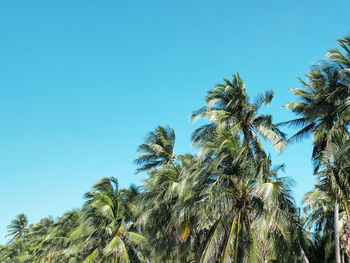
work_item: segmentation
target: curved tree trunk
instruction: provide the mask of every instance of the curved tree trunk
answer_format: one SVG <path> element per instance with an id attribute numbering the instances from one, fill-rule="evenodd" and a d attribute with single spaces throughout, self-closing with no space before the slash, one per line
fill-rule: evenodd
<path id="1" fill-rule="evenodd" d="M 339 230 L 339 205 L 336 199 L 334 207 L 334 228 L 335 246 L 335 251 L 336 263 L 341 263 L 340 250 Z"/>
<path id="2" fill-rule="evenodd" d="M 301 248 L 301 254 L 303 258 L 304 263 L 309 263 L 309 261 L 305 254 L 304 250 Z"/>
<path id="3" fill-rule="evenodd" d="M 341 263 L 340 247 L 339 230 L 339 205 L 337 199 L 337 197 L 335 197 L 334 210 L 334 236 L 335 242 L 334 240 L 335 250 L 335 255 L 336 263 Z M 329 157 L 327 157 L 325 162 L 327 167 L 327 170 L 330 171 L 330 161 Z M 330 145 L 331 141 L 331 139 L 329 136 L 326 141 L 326 145 L 325 149 L 328 149 Z M 333 171 L 330 172 L 333 173 Z"/>
<path id="4" fill-rule="evenodd" d="M 345 251 L 347 257 L 347 261 L 350 262 L 350 212 L 349 214 L 350 208 L 350 200 L 347 200 L 347 214 L 343 216 L 344 220 L 344 234 L 343 243 Z"/>

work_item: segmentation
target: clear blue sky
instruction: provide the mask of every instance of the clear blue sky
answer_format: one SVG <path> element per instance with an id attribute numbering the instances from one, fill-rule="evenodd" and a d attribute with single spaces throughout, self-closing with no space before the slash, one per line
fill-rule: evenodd
<path id="1" fill-rule="evenodd" d="M 280 106 L 294 99 L 288 89 L 300 86 L 297 79 L 330 48 L 335 47 L 337 39 L 350 32 L 349 1 L 236 1 L 191 1 L 132 1 L 100 0 L 21 1 L 14 0 L 0 2 L 0 244 L 5 242 L 6 227 L 15 215 L 24 212 L 32 223 L 48 215 L 56 217 L 68 210 L 81 206 L 83 194 L 102 176 L 117 176 L 122 187 L 141 183 L 140 176 L 134 175 L 136 151 L 144 136 L 158 124 L 170 124 L 176 131 L 176 153 L 191 152 L 190 135 L 194 128 L 188 117 L 191 111 L 204 105 L 205 92 L 222 78 L 238 71 L 245 80 L 249 94 L 273 88 L 276 96 L 269 110 L 274 114 L 276 122 L 288 120 L 294 117 Z M 296 181 L 294 189 L 297 201 L 301 200 L 304 193 L 312 188 L 311 140 L 291 146 L 280 156 L 273 155 L 275 163 L 286 162 L 286 174 Z"/>

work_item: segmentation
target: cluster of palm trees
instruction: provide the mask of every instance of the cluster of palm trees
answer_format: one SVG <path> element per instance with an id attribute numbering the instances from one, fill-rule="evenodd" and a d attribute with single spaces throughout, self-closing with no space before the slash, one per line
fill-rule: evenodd
<path id="1" fill-rule="evenodd" d="M 25 214 L 18 215 L 9 226 L 10 241 L 0 248 L 0 262 L 165 262 L 170 263 L 185 262 L 227 262 L 286 262 L 305 263 L 328 262 L 345 263 L 350 261 L 350 144 L 348 127 L 350 120 L 350 37 L 339 40 L 340 49 L 330 50 L 326 59 L 312 69 L 301 82 L 302 89 L 291 89 L 298 99 L 284 106 L 297 115 L 296 119 L 277 124 L 273 122 L 272 115 L 260 113 L 261 107 L 269 105 L 273 97 L 273 91 L 258 94 L 252 101 L 248 96 L 244 83 L 239 74 L 234 75 L 232 80 L 226 79 L 207 93 L 205 106 L 193 112 L 191 116 L 193 121 L 204 118 L 206 123 L 193 132 L 192 138 L 197 154 L 176 155 L 174 151 L 175 133 L 172 128 L 159 126 L 146 137 L 144 143 L 138 147 L 137 172 L 147 173 L 143 186 L 120 189 L 116 178 L 101 178 L 84 197 L 86 201 L 81 209 L 68 212 L 56 220 L 49 217 L 29 226 Z M 308 135 L 312 135 L 314 172 L 318 179 L 313 191 L 306 194 L 302 210 L 296 206 L 290 188 L 290 179 L 280 176 L 283 165 L 273 166 L 269 154 L 265 151 L 261 139 L 270 143 L 280 152 L 291 142 L 299 140 Z M 284 124 L 299 129 L 289 139 L 280 129 Z"/>

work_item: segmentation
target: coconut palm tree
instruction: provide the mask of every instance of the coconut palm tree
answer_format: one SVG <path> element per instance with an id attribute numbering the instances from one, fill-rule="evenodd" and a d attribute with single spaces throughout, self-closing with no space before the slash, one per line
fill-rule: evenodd
<path id="1" fill-rule="evenodd" d="M 304 89 L 298 89 L 296 88 L 291 90 L 300 100 L 286 104 L 285 107 L 295 113 L 299 118 L 283 123 L 294 127 L 298 127 L 299 131 L 292 136 L 288 141 L 297 141 L 308 135 L 313 134 L 314 146 L 312 156 L 315 166 L 315 173 L 323 166 L 329 171 L 332 171 L 330 167 L 332 156 L 331 147 L 337 137 L 347 134 L 347 126 L 350 119 L 347 110 L 346 99 L 348 96 L 345 92 L 344 84 L 341 75 L 337 69 L 328 66 L 311 70 L 311 72 L 306 75 L 308 82 L 301 80 Z M 337 263 L 340 263 L 339 235 L 338 216 L 338 201 L 339 197 L 337 197 L 334 204 L 335 244 Z M 334 175 L 330 173 L 328 176 L 333 177 Z"/>
<path id="2" fill-rule="evenodd" d="M 195 144 L 204 139 L 204 140 L 214 131 L 218 124 L 223 125 L 229 130 L 237 130 L 243 136 L 247 151 L 248 158 L 254 159 L 254 155 L 264 154 L 264 150 L 259 137 L 260 136 L 270 142 L 278 151 L 282 151 L 286 145 L 284 138 L 284 133 L 280 131 L 278 127 L 272 122 L 272 115 L 268 114 L 259 114 L 260 107 L 269 105 L 273 97 L 273 91 L 268 91 L 263 94 L 258 94 L 253 103 L 251 103 L 246 91 L 245 85 L 238 73 L 233 76 L 232 82 L 224 77 L 224 84 L 217 84 L 215 89 L 208 91 L 206 98 L 207 105 L 193 112 L 191 116 L 194 122 L 201 118 L 206 118 L 212 122 L 202 126 L 194 131 L 192 137 Z"/>
<path id="3" fill-rule="evenodd" d="M 344 93 L 348 94 L 348 87 L 350 87 L 350 36 L 347 36 L 342 39 L 338 40 L 338 43 L 341 48 L 341 49 L 335 48 L 337 49 L 331 49 L 328 53 L 329 59 L 333 66 L 339 69 L 339 70 L 342 74 L 342 78 L 344 90 Z M 344 106 L 344 111 L 347 115 L 349 110 L 349 105 Z M 347 255 L 350 260 L 350 241 L 349 243 L 349 248 L 347 251 Z M 347 218 L 349 218 L 350 220 L 350 214 L 348 210 Z M 350 239 L 350 231 L 349 229 L 349 234 L 347 238 L 345 239 Z"/>
<path id="4" fill-rule="evenodd" d="M 331 145 L 328 150 L 333 154 L 325 153 L 332 157 L 328 165 L 324 166 L 322 170 L 317 173 L 318 180 L 314 190 L 305 195 L 304 204 L 304 213 L 306 216 L 306 227 L 309 229 L 314 229 L 316 234 L 324 241 L 334 237 L 336 233 L 332 226 L 338 223 L 339 227 L 339 232 L 344 232 L 344 235 L 342 239 L 342 249 L 341 253 L 348 252 L 349 242 L 348 229 L 346 225 L 342 224 L 348 222 L 348 218 L 346 214 L 349 214 L 348 200 L 350 195 L 350 187 L 349 183 L 350 175 L 350 169 L 349 148 L 350 142 L 348 138 L 339 134 L 334 137 Z M 329 248 L 335 249 L 334 242 L 328 244 L 325 250 L 325 257 L 331 258 L 336 253 L 330 253 Z M 338 209 L 334 205 L 336 198 L 339 205 Z M 339 212 L 339 216 L 335 214 Z M 339 220 L 343 217 L 344 220 Z M 323 238 L 324 235 L 328 238 Z"/>
<path id="5" fill-rule="evenodd" d="M 350 141 L 347 135 L 342 136 L 338 135 L 335 139 L 330 150 L 332 153 L 332 157 L 330 165 L 328 166 L 328 170 L 323 171 L 320 175 L 321 188 L 324 192 L 328 193 L 329 196 L 334 197 L 334 196 L 339 197 L 339 201 L 340 215 L 343 219 L 344 226 L 343 229 L 344 234 L 342 240 L 342 245 L 343 249 L 346 253 L 349 261 L 350 259 L 350 200 L 350 159 L 349 155 L 350 151 Z M 332 176 L 326 176 L 330 174 Z"/>
<path id="6" fill-rule="evenodd" d="M 317 251 L 319 251 L 315 254 L 319 254 L 321 252 L 322 256 L 318 255 L 318 262 L 328 262 L 334 260 L 336 251 L 335 250 L 335 241 L 334 243 L 335 230 L 334 226 L 336 218 L 340 221 L 339 217 L 334 217 L 334 209 L 336 209 L 334 205 L 334 195 L 325 189 L 325 184 L 324 186 L 322 182 L 318 182 L 313 191 L 306 193 L 303 202 L 304 218 L 307 230 L 313 230 L 312 238 L 313 240 L 313 255 Z M 339 214 L 343 215 L 344 211 Z"/>
<path id="7" fill-rule="evenodd" d="M 219 126 L 206 140 L 201 140 L 199 144 L 201 154 L 199 159 L 206 163 L 201 166 L 208 170 L 194 175 L 195 178 L 190 181 L 195 189 L 201 189 L 200 194 L 193 193 L 192 196 L 198 196 L 191 204 L 197 211 L 197 215 L 200 219 L 192 228 L 204 230 L 204 236 L 200 249 L 200 257 L 195 259 L 196 262 L 260 262 L 275 260 L 279 262 L 289 262 L 294 256 L 294 259 L 302 256 L 300 246 L 301 229 L 297 219 L 296 210 L 287 184 L 272 171 L 268 165 L 258 169 L 254 162 L 245 158 L 247 149 L 245 143 L 241 141 L 238 133 L 234 134 L 223 126 Z M 282 254 L 278 251 L 284 251 L 288 246 L 290 254 L 286 253 Z M 185 200 L 190 200 L 191 196 L 188 196 Z"/>
<path id="8" fill-rule="evenodd" d="M 28 229 L 28 221 L 27 217 L 23 214 L 18 214 L 15 219 L 12 220 L 10 225 L 8 227 L 8 235 L 6 235 L 13 238 L 10 241 L 11 243 L 20 239 L 27 233 Z"/>
<path id="9" fill-rule="evenodd" d="M 168 126 L 164 127 L 159 125 L 154 131 L 150 132 L 148 136 L 145 138 L 145 142 L 139 146 L 137 150 L 140 155 L 135 161 L 138 166 L 137 173 L 149 170 L 156 167 L 167 164 L 168 165 L 174 165 L 175 158 L 174 151 L 175 137 L 175 133 L 173 129 Z"/>
<path id="10" fill-rule="evenodd" d="M 195 237 L 200 241 L 197 247 L 198 254 L 194 253 L 194 262 L 260 262 L 264 259 L 269 261 L 273 259 L 288 262 L 292 257 L 292 252 L 289 256 L 276 253 L 273 256 L 273 251 L 284 251 L 286 247 L 293 248 L 294 257 L 301 257 L 300 241 L 301 229 L 297 222 L 296 210 L 286 183 L 269 167 L 270 162 L 257 166 L 250 160 L 245 158 L 247 149 L 237 133 L 233 133 L 221 125 L 216 128 L 205 140 L 201 140 L 198 145 L 200 152 L 195 170 L 183 177 L 180 183 L 182 191 L 182 207 L 176 215 L 181 224 L 181 239 L 190 240 L 195 244 Z M 289 237 L 287 233 L 292 233 Z"/>
<path id="11" fill-rule="evenodd" d="M 82 218 L 82 214 L 78 209 L 67 212 L 62 216 L 55 222 L 44 222 L 40 221 L 37 225 L 34 225 L 34 228 L 42 228 L 41 234 L 36 237 L 39 242 L 34 251 L 34 255 L 37 262 L 59 262 L 59 260 L 65 261 L 74 260 L 82 260 L 78 253 L 74 255 L 69 253 L 69 247 L 71 244 L 70 239 L 70 235 L 77 229 L 81 222 Z M 41 226 L 43 223 L 49 227 Z"/>
<path id="12" fill-rule="evenodd" d="M 29 249 L 23 240 L 15 240 L 17 241 L 13 242 L 7 246 L 0 246 L 0 258 L 1 262 L 8 263 L 22 263 L 33 262 L 33 258 L 31 254 L 32 251 Z"/>
<path id="13" fill-rule="evenodd" d="M 85 195 L 86 201 L 83 210 L 83 221 L 71 235 L 72 244 L 70 248 L 70 253 L 73 254 L 77 251 L 85 256 L 84 262 L 95 262 L 99 260 L 115 261 L 124 263 L 131 262 L 143 262 L 143 256 L 140 249 L 146 244 L 145 238 L 140 234 L 129 230 L 129 226 L 125 220 L 124 214 L 125 208 L 125 204 L 122 198 L 122 192 L 119 188 L 117 179 L 104 177 L 95 184 L 92 189 Z"/>
<path id="14" fill-rule="evenodd" d="M 32 240 L 40 239 L 44 236 L 50 232 L 53 227 L 55 222 L 54 221 L 52 217 L 45 217 L 47 218 L 42 218 L 39 222 L 30 226 L 28 230 L 27 237 Z"/>
<path id="15" fill-rule="evenodd" d="M 142 228 L 152 248 L 153 260 L 157 261 L 176 260 L 183 262 L 178 253 L 180 236 L 176 222 L 177 220 L 174 214 L 174 209 L 180 197 L 180 183 L 182 179 L 183 165 L 181 161 L 173 165 L 165 165 L 158 169 L 154 169 L 149 172 L 149 176 L 145 181 L 143 188 L 144 190 L 139 197 L 140 211 L 138 218 L 138 223 Z M 180 155 L 179 160 L 183 159 Z M 180 253 L 185 256 L 185 253 Z"/>

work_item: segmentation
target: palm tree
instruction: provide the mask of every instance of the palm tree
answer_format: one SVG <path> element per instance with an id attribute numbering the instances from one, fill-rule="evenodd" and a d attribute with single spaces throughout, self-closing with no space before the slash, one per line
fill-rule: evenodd
<path id="1" fill-rule="evenodd" d="M 41 235 L 34 234 L 39 243 L 36 247 L 34 251 L 35 259 L 39 262 L 50 262 L 54 260 L 54 262 L 61 260 L 69 261 L 74 259 L 78 260 L 82 260 L 78 253 L 74 255 L 69 253 L 69 248 L 71 244 L 70 235 L 77 229 L 80 224 L 82 220 L 82 212 L 79 210 L 74 210 L 67 212 L 62 216 L 55 222 L 50 222 L 50 218 L 42 220 L 37 224 L 33 227 L 41 229 Z"/>
<path id="2" fill-rule="evenodd" d="M 148 136 L 145 138 L 145 142 L 139 146 L 137 150 L 140 155 L 135 161 L 139 168 L 137 168 L 137 173 L 144 171 L 146 171 L 161 165 L 174 165 L 175 155 L 174 156 L 175 133 L 173 129 L 168 126 L 164 127 L 159 125 L 154 131 L 150 132 Z"/>
<path id="3" fill-rule="evenodd" d="M 174 225 L 173 216 L 174 208 L 179 198 L 179 186 L 181 179 L 182 168 L 181 164 L 176 164 L 173 166 L 166 165 L 158 169 L 154 169 L 149 172 L 149 176 L 145 181 L 143 188 L 144 190 L 139 197 L 140 211 L 138 218 L 138 223 L 142 228 L 152 248 L 151 252 L 154 260 L 159 261 L 168 260 L 172 258 L 176 258 L 175 251 L 178 246 L 179 235 L 175 223 Z"/>
<path id="4" fill-rule="evenodd" d="M 16 241 L 20 239 L 27 233 L 28 229 L 28 221 L 27 217 L 23 214 L 18 214 L 15 219 L 12 220 L 10 225 L 8 227 L 8 235 L 6 235 L 12 237 L 12 239 L 10 241 L 10 243 Z"/>
<path id="5" fill-rule="evenodd" d="M 52 217 L 45 217 L 47 218 L 42 218 L 38 223 L 31 225 L 29 229 L 27 234 L 28 238 L 33 239 L 39 239 L 46 235 L 46 234 L 50 232 L 53 227 L 55 222 L 54 221 Z"/>
<path id="6" fill-rule="evenodd" d="M 303 207 L 305 220 L 306 229 L 313 230 L 313 254 L 315 254 L 315 249 L 318 250 L 317 255 L 321 252 L 322 256 L 318 255 L 318 262 L 327 262 L 333 260 L 335 257 L 335 245 L 334 238 L 336 229 L 334 228 L 335 220 L 340 221 L 338 217 L 334 217 L 334 211 L 337 207 L 334 207 L 334 195 L 329 192 L 329 188 L 328 182 L 325 186 L 323 181 L 319 181 L 316 185 L 314 190 L 305 194 L 305 197 L 303 202 L 304 208 Z M 343 211 L 339 214 L 343 215 L 346 211 Z M 341 251 L 343 255 L 344 251 Z"/>
<path id="7" fill-rule="evenodd" d="M 341 75 L 337 69 L 330 67 L 322 67 L 311 70 L 306 76 L 309 82 L 301 81 L 305 89 L 297 89 L 297 88 L 290 90 L 298 97 L 300 101 L 296 101 L 286 104 L 285 107 L 295 113 L 299 118 L 283 123 L 300 128 L 299 131 L 292 136 L 288 141 L 297 141 L 310 134 L 313 134 L 314 146 L 312 155 L 315 165 L 315 173 L 323 166 L 329 171 L 331 171 L 330 166 L 332 158 L 330 150 L 334 142 L 336 137 L 342 136 L 347 133 L 346 127 L 350 119 L 346 109 L 347 109 L 345 98 L 347 97 Z M 338 219 L 338 196 L 335 200 L 334 218 L 336 259 L 338 263 L 340 263 L 339 232 Z M 332 177 L 335 175 L 331 173 L 327 176 Z"/>
<path id="8" fill-rule="evenodd" d="M 304 204 L 304 214 L 307 215 L 306 221 L 308 229 L 314 229 L 316 234 L 323 240 L 327 240 L 335 235 L 336 229 L 332 230 L 332 225 L 336 225 L 338 221 L 340 225 L 339 229 L 341 229 L 341 222 L 348 223 L 348 216 L 345 214 L 349 214 L 348 200 L 350 195 L 350 187 L 349 183 L 350 175 L 350 169 L 349 148 L 350 142 L 348 138 L 339 134 L 334 137 L 331 145 L 328 150 L 331 154 L 331 159 L 328 165 L 323 167 L 323 169 L 317 173 L 318 180 L 314 190 L 305 195 Z M 348 227 L 344 224 L 343 228 L 344 234 L 342 241 L 342 255 L 344 255 L 344 251 L 348 253 L 349 243 Z M 334 243 L 332 243 L 327 245 L 328 249 L 325 249 L 325 257 L 331 258 L 334 254 L 329 251 L 330 246 L 334 250 Z M 339 206 L 338 210 L 334 205 L 336 199 L 338 199 Z M 342 216 L 344 220 L 339 220 Z M 323 238 L 323 236 L 327 236 L 327 238 Z M 328 152 L 326 155 L 330 155 Z"/>
<path id="9" fill-rule="evenodd" d="M 130 262 L 141 262 L 142 256 L 141 249 L 146 243 L 145 238 L 138 233 L 129 230 L 129 226 L 125 220 L 124 214 L 125 208 L 122 198 L 122 193 L 118 186 L 118 182 L 116 178 L 105 178 L 100 179 L 93 187 L 92 190 L 85 195 L 86 201 L 83 210 L 84 218 L 82 222 L 71 235 L 72 244 L 70 253 L 73 254 L 77 251 L 85 255 L 84 262 L 94 262 L 98 260 L 116 261 L 125 263 Z"/>
<path id="10" fill-rule="evenodd" d="M 232 82 L 224 77 L 224 84 L 218 84 L 215 89 L 209 91 L 206 97 L 206 106 L 194 111 L 191 116 L 194 122 L 200 118 L 207 118 L 212 122 L 202 126 L 194 131 L 192 136 L 194 143 L 204 140 L 214 131 L 218 124 L 222 124 L 229 130 L 237 130 L 243 136 L 245 144 L 247 148 L 247 154 L 249 158 L 254 159 L 254 155 L 264 154 L 264 150 L 258 134 L 275 146 L 278 151 L 282 151 L 286 144 L 284 140 L 284 135 L 272 121 L 272 115 L 268 114 L 259 114 L 258 112 L 263 105 L 265 106 L 269 105 L 273 97 L 273 91 L 268 91 L 263 94 L 258 94 L 254 103 L 250 103 L 244 83 L 237 72 L 233 77 Z"/>
<path id="11" fill-rule="evenodd" d="M 4 247 L 0 247 L 0 258 L 1 262 L 8 263 L 20 263 L 33 262 L 33 259 L 31 253 L 32 252 L 22 240 L 18 240 Z"/>
<path id="12" fill-rule="evenodd" d="M 333 66 L 337 67 L 342 74 L 342 78 L 344 90 L 344 93 L 348 94 L 348 88 L 350 85 L 350 36 L 347 36 L 342 39 L 338 40 L 338 43 L 342 50 L 338 49 L 338 48 L 330 50 L 328 53 L 329 59 L 333 64 Z M 349 109 L 349 105 L 346 105 L 344 108 L 345 113 L 348 114 Z M 350 240 L 349 243 L 349 249 L 347 249 L 347 255 L 350 260 Z M 350 220 L 350 214 L 348 210 L 347 214 L 347 218 L 349 218 Z M 346 239 L 349 240 L 350 235 L 350 233 Z M 347 209 L 347 204 L 346 207 Z"/>
<path id="13" fill-rule="evenodd" d="M 328 167 L 328 172 L 326 169 L 320 174 L 321 188 L 323 191 L 329 193 L 330 196 L 335 196 L 339 198 L 339 204 L 340 209 L 344 211 L 343 219 L 344 227 L 343 229 L 344 233 L 342 240 L 343 249 L 346 253 L 349 260 L 350 260 L 350 191 L 350 159 L 349 155 L 350 151 L 350 140 L 348 135 L 339 135 L 334 138 L 334 141 L 330 150 L 332 153 L 332 161 Z M 331 177 L 326 175 L 332 175 Z"/>
<path id="14" fill-rule="evenodd" d="M 279 262 L 290 262 L 291 258 L 301 257 L 300 241 L 301 229 L 297 222 L 296 210 L 287 184 L 280 178 L 265 164 L 264 169 L 257 170 L 256 166 L 252 161 L 245 158 L 247 149 L 237 133 L 233 134 L 224 127 L 220 125 L 206 140 L 200 140 L 200 149 L 201 155 L 198 159 L 204 162 L 203 166 L 208 171 L 193 174 L 195 179 L 191 181 L 194 189 L 201 189 L 199 195 L 195 192 L 183 198 L 190 201 L 193 196 L 197 196 L 192 202 L 193 210 L 197 210 L 196 214 L 199 220 L 192 228 L 204 230 L 204 237 L 200 249 L 200 257 L 194 260 L 200 262 L 258 262 L 265 260 L 270 261 L 275 260 Z M 285 252 L 288 246 L 290 254 Z"/>

